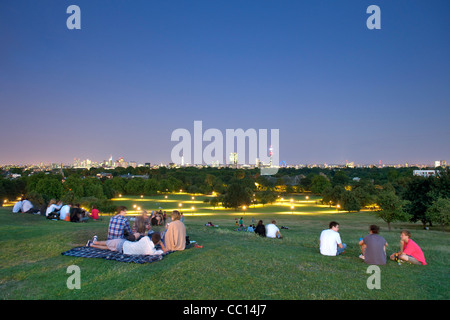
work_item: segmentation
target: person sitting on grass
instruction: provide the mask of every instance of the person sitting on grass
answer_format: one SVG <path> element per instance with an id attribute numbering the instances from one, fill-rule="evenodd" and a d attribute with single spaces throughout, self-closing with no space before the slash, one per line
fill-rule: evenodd
<path id="1" fill-rule="evenodd" d="M 282 236 L 279 229 L 276 225 L 276 221 L 274 220 L 272 220 L 270 224 L 266 225 L 266 237 L 270 238 L 274 238 L 281 239 L 282 237 Z"/>
<path id="2" fill-rule="evenodd" d="M 17 213 L 21 212 L 22 208 L 23 201 L 21 200 L 20 200 L 16 202 L 12 210 L 13 213 Z"/>
<path id="3" fill-rule="evenodd" d="M 402 230 L 400 234 L 401 241 L 400 242 L 400 251 L 391 255 L 390 258 L 391 260 L 401 262 L 408 262 L 415 265 L 427 265 L 423 252 L 416 242 L 411 239 L 411 233 L 407 230 Z"/>
<path id="4" fill-rule="evenodd" d="M 95 221 L 99 219 L 99 211 L 96 206 L 97 205 L 93 205 L 92 207 L 91 214 L 92 219 Z"/>
<path id="5" fill-rule="evenodd" d="M 329 223 L 329 229 L 323 230 L 320 236 L 320 254 L 327 256 L 336 256 L 345 252 L 346 244 L 343 244 L 339 233 L 339 223 L 333 221 Z"/>
<path id="6" fill-rule="evenodd" d="M 371 225 L 369 228 L 369 235 L 365 236 L 359 243 L 362 253 L 359 257 L 364 260 L 365 263 L 372 265 L 386 265 L 386 248 L 388 244 L 384 238 L 379 235 L 379 227 L 375 225 Z"/>
<path id="7" fill-rule="evenodd" d="M 94 238 L 93 240 L 89 240 L 86 246 L 89 247 L 123 253 L 129 255 L 160 255 L 167 251 L 165 248 L 163 243 L 161 243 L 161 237 L 159 233 L 153 233 L 151 237 L 147 236 L 142 237 L 139 241 L 131 241 L 124 239 L 115 239 L 104 241 L 99 241 Z M 157 245 L 160 245 L 162 250 L 156 248 Z"/>
<path id="8" fill-rule="evenodd" d="M 266 230 L 265 225 L 264 225 L 262 220 L 259 220 L 259 221 L 254 231 L 256 234 L 262 237 L 265 237 L 266 235 Z"/>
<path id="9" fill-rule="evenodd" d="M 186 245 L 186 231 L 184 223 L 180 221 L 181 215 L 179 211 L 174 210 L 171 216 L 172 222 L 168 223 L 166 230 L 162 237 L 166 250 L 171 251 L 181 251 L 185 249 Z"/>
<path id="10" fill-rule="evenodd" d="M 147 222 L 144 214 L 140 214 L 142 215 L 137 216 L 134 223 L 132 230 L 132 233 L 135 234 L 139 234 L 138 238 L 135 240 L 138 240 L 146 235 L 147 235 Z"/>
<path id="11" fill-rule="evenodd" d="M 59 210 L 60 210 L 62 206 L 62 202 L 61 201 L 57 202 L 56 201 L 55 199 L 51 199 L 47 207 L 46 212 L 46 217 L 49 219 L 59 219 Z"/>
<path id="12" fill-rule="evenodd" d="M 120 239 L 127 239 L 131 241 L 134 241 L 140 237 L 139 233 L 133 233 L 128 221 L 126 217 L 127 212 L 127 208 L 124 206 L 119 206 L 117 209 L 117 214 L 111 218 L 109 223 L 107 240 Z"/>
<path id="13" fill-rule="evenodd" d="M 29 199 L 25 198 L 24 198 L 22 202 L 22 207 L 21 209 L 23 213 L 30 213 L 35 214 L 39 212 L 40 211 L 39 209 L 35 209 L 33 205 Z M 40 214 L 43 215 L 43 214 L 44 213 Z"/>
<path id="14" fill-rule="evenodd" d="M 70 212 L 72 205 L 73 204 L 69 203 L 62 206 L 60 212 L 60 220 L 65 221 L 70 221 Z"/>

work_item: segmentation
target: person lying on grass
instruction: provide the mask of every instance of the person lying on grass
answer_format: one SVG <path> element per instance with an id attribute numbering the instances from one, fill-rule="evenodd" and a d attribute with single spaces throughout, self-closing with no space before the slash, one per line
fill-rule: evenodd
<path id="1" fill-rule="evenodd" d="M 129 241 L 125 239 L 115 239 L 104 241 L 89 240 L 86 246 L 101 249 L 109 250 L 117 252 L 121 252 L 128 255 L 160 255 L 167 251 L 164 245 L 161 241 L 161 237 L 159 233 L 153 233 L 150 240 L 149 236 L 142 237 L 139 241 Z M 162 250 L 157 250 L 155 246 L 160 245 Z"/>
<path id="2" fill-rule="evenodd" d="M 391 255 L 390 259 L 394 261 L 402 262 L 406 261 L 416 265 L 427 265 L 422 249 L 411 239 L 411 233 L 407 230 L 402 230 L 400 236 L 401 239 L 400 244 L 400 251 Z"/>

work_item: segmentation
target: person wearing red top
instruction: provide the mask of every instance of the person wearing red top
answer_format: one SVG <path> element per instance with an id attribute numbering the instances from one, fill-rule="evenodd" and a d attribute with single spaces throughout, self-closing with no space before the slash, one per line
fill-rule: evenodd
<path id="1" fill-rule="evenodd" d="M 391 255 L 390 258 L 392 260 L 396 260 L 396 259 L 409 262 L 416 265 L 427 265 L 423 252 L 416 242 L 411 239 L 411 233 L 407 230 L 402 230 L 400 236 L 401 239 L 400 244 L 400 251 Z"/>
<path id="2" fill-rule="evenodd" d="M 99 217 L 99 211 L 96 207 L 95 205 L 92 207 L 91 216 L 93 220 L 97 220 Z"/>

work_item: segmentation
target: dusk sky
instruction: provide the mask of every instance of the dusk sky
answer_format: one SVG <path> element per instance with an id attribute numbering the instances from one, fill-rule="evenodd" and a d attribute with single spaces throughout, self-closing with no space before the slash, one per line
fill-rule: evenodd
<path id="1" fill-rule="evenodd" d="M 171 133 L 179 127 L 193 132 L 194 121 L 203 120 L 203 129 L 277 129 L 280 133 L 280 156 L 288 165 L 314 163 L 345 164 L 346 160 L 361 164 L 432 163 L 436 160 L 450 160 L 450 0 L 421 1 L 413 0 L 269 0 L 204 0 L 86 1 L 78 0 L 30 1 L 0 0 L 0 164 L 23 163 L 73 163 L 74 157 L 101 162 L 110 156 L 140 163 L 169 163 L 172 148 Z M 366 25 L 367 7 L 375 4 L 381 8 L 381 30 L 369 30 Z M 74 4 L 81 8 L 81 30 L 69 30 L 66 25 L 68 6 Z"/>

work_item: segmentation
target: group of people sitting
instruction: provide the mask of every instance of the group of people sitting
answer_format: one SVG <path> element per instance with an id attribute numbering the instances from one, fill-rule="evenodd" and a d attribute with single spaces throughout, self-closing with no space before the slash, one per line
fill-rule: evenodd
<path id="1" fill-rule="evenodd" d="M 99 219 L 99 211 L 94 204 L 92 208 L 91 213 L 81 207 L 80 204 L 73 204 L 71 203 L 63 204 L 62 201 L 56 201 L 55 199 L 51 199 L 49 203 L 44 205 L 39 209 L 35 208 L 29 199 L 25 198 L 15 203 L 12 210 L 13 213 L 20 213 L 18 212 L 36 214 L 44 216 L 48 219 L 54 220 L 58 220 L 74 222 L 85 222 L 91 218 L 95 220 Z"/>
<path id="2" fill-rule="evenodd" d="M 123 206 L 118 207 L 116 215 L 110 219 L 107 240 L 103 241 L 99 241 L 96 236 L 91 240 L 88 241 L 87 246 L 96 248 L 109 250 L 134 255 L 159 255 L 166 252 L 175 251 L 183 251 L 186 247 L 186 229 L 184 223 L 180 220 L 181 216 L 180 212 L 176 210 L 171 213 L 171 222 L 167 223 L 163 232 L 153 232 L 151 224 L 154 213 L 149 217 L 146 211 L 143 212 L 135 218 L 133 228 L 131 228 L 128 219 L 126 218 L 127 212 L 127 208 Z"/>
<path id="3" fill-rule="evenodd" d="M 246 228 L 243 222 L 243 218 L 241 217 L 238 221 L 236 217 L 236 225 L 239 227 L 234 231 L 242 231 L 253 232 L 258 235 L 262 237 L 264 237 L 282 239 L 283 237 L 280 231 L 280 230 L 276 224 L 276 220 L 271 220 L 271 223 L 264 225 L 262 220 L 259 220 L 256 226 L 253 224 L 250 225 Z M 254 219 L 252 219 L 253 223 Z"/>
<path id="4" fill-rule="evenodd" d="M 385 265 L 387 256 L 386 251 L 388 244 L 386 240 L 381 236 L 379 234 L 379 228 L 376 224 L 369 227 L 369 234 L 360 238 L 359 245 L 361 250 L 361 254 L 359 257 L 366 263 L 372 265 Z M 400 251 L 393 253 L 390 257 L 390 259 L 399 263 L 408 262 L 417 265 L 427 265 L 423 252 L 416 242 L 411 239 L 411 233 L 407 230 L 402 230 L 400 234 Z M 339 223 L 334 221 L 329 223 L 329 229 L 323 230 L 320 236 L 320 253 L 325 256 L 336 256 L 344 253 L 347 247 L 345 243 L 342 242 L 339 232 Z"/>

